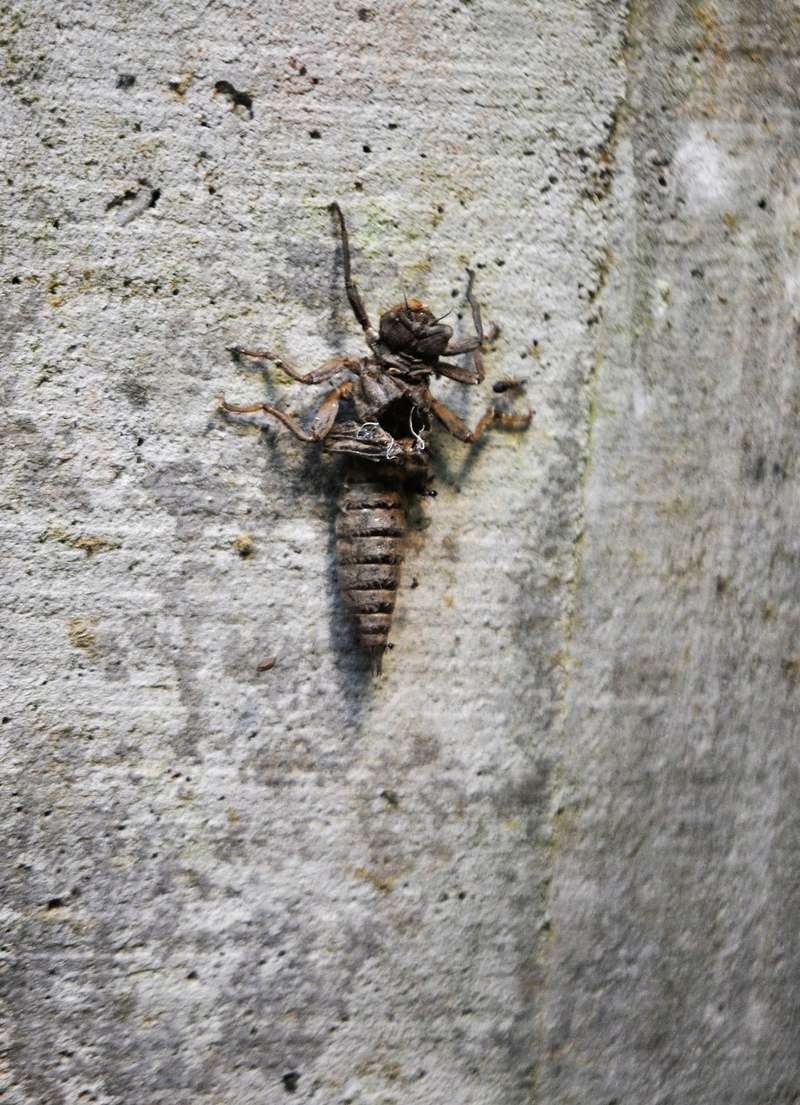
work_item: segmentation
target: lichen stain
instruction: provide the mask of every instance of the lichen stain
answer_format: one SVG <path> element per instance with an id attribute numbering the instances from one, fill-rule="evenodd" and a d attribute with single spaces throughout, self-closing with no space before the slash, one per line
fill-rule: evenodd
<path id="1" fill-rule="evenodd" d="M 232 542 L 232 547 L 242 559 L 246 559 L 252 556 L 255 549 L 255 544 L 252 538 L 246 534 L 239 534 Z"/>
<path id="2" fill-rule="evenodd" d="M 355 868 L 353 873 L 356 878 L 369 883 L 379 892 L 383 894 L 388 894 L 393 891 L 399 875 L 382 875 L 367 868 L 363 867 Z"/>
<path id="3" fill-rule="evenodd" d="M 700 5 L 696 5 L 693 11 L 693 17 L 704 29 L 709 34 L 716 31 L 719 26 L 719 21 L 716 12 Z"/>
<path id="4" fill-rule="evenodd" d="M 90 655 L 95 653 L 96 635 L 93 629 L 80 618 L 71 618 L 67 623 L 67 635 L 69 640 L 73 647 L 87 651 Z"/>
<path id="5" fill-rule="evenodd" d="M 728 60 L 719 14 L 712 5 L 696 5 L 693 11 L 693 17 L 703 30 L 703 36 L 699 47 L 701 51 L 708 50 L 714 54 L 716 59 L 723 62 Z"/>
<path id="6" fill-rule="evenodd" d="M 52 526 L 39 538 L 42 542 L 52 540 L 71 548 L 85 552 L 88 559 L 98 552 L 119 549 L 122 545 L 118 540 L 97 535 L 81 534 L 72 534 L 58 526 Z"/>
<path id="7" fill-rule="evenodd" d="M 696 55 L 706 55 L 711 59 L 705 69 L 695 68 L 694 72 L 707 87 L 697 90 L 708 92 L 708 97 L 705 103 L 697 105 L 697 110 L 706 117 L 715 117 L 719 111 L 717 96 L 719 85 L 728 68 L 730 57 L 730 53 L 718 11 L 713 5 L 697 5 L 693 8 L 692 15 L 694 20 L 703 31 L 700 40 L 695 46 Z"/>
<path id="8" fill-rule="evenodd" d="M 64 288 L 68 280 L 75 280 L 75 275 L 71 273 L 60 274 L 56 273 L 51 273 L 47 281 L 46 288 L 49 305 L 54 308 L 59 308 L 68 300 L 94 290 L 98 285 L 95 270 L 87 269 L 81 272 L 77 278 L 77 284 L 62 291 L 58 290 Z"/>
<path id="9" fill-rule="evenodd" d="M 785 678 L 792 687 L 797 687 L 800 683 L 800 656 L 795 657 L 782 660 L 782 671 Z"/>
<path id="10" fill-rule="evenodd" d="M 181 100 L 192 83 L 195 76 L 194 72 L 189 71 L 184 73 L 176 80 L 169 81 L 168 86 L 177 99 Z"/>

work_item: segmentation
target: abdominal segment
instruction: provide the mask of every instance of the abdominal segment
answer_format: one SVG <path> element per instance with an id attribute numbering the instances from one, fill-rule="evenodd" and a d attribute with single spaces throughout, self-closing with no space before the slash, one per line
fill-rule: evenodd
<path id="1" fill-rule="evenodd" d="M 342 596 L 354 613 L 360 647 L 369 651 L 374 671 L 379 673 L 383 654 L 387 646 L 399 582 L 406 529 L 406 494 L 382 466 L 365 470 L 354 467 L 349 470 L 339 499 L 336 523 L 336 541 L 338 580 Z"/>

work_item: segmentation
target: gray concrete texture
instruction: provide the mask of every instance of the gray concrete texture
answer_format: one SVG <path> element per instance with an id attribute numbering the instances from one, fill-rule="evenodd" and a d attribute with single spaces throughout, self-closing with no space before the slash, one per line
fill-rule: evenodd
<path id="1" fill-rule="evenodd" d="M 800 907 L 797 706 L 800 687 L 800 501 L 798 494 L 800 271 L 800 9 L 790 0 L 362 0 L 230 3 L 26 0 L 2 7 L 2 425 L 4 1078 L 12 1105 L 281 1105 L 788 1105 L 799 1100 Z M 478 449 L 437 437 L 437 497 L 416 512 L 384 676 L 370 679 L 336 592 L 330 533 L 338 470 L 276 426 L 220 418 L 214 396 L 310 411 L 320 392 L 226 354 L 236 342 L 276 345 L 308 367 L 363 346 L 345 299 L 329 200 L 339 199 L 350 219 L 357 276 L 373 315 L 408 290 L 465 329 L 464 265 L 477 265 L 479 300 L 503 332 L 487 360 L 489 380 L 522 375 L 537 416 L 527 434 L 491 432 Z M 437 391 L 474 424 L 490 391 L 440 383 Z"/>

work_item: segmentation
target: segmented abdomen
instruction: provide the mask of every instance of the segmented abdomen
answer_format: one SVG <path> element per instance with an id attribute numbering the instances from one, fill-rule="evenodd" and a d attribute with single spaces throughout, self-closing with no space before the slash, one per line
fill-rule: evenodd
<path id="1" fill-rule="evenodd" d="M 387 646 L 399 581 L 406 527 L 406 502 L 404 492 L 395 485 L 385 470 L 376 466 L 373 471 L 351 468 L 339 498 L 336 525 L 337 566 L 339 586 L 343 597 L 355 615 L 359 644 L 370 652 L 374 670 L 379 673 L 383 653 Z"/>

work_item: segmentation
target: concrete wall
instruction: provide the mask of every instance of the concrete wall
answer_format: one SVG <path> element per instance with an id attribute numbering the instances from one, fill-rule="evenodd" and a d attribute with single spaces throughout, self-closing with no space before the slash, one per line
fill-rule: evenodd
<path id="1" fill-rule="evenodd" d="M 630 0 L 235 1 L 227 4 L 25 1 L 2 10 L 3 233 L 3 661 L 4 933 L 8 1099 L 16 1105 L 271 1105 L 285 1101 L 378 1105 L 785 1105 L 798 1099 L 798 752 L 800 509 L 797 488 L 800 207 L 796 6 L 788 0 Z M 491 433 L 479 449 L 437 441 L 438 495 L 416 517 L 385 675 L 370 679 L 335 591 L 330 534 L 337 470 L 278 428 L 224 422 L 214 396 L 310 410 L 318 392 L 230 359 L 232 343 L 276 344 L 307 366 L 363 347 L 344 298 L 328 202 L 336 197 L 349 214 L 358 280 L 374 315 L 408 290 L 461 321 L 465 263 L 477 265 L 479 299 L 503 332 L 488 360 L 489 380 L 522 375 L 537 418 L 527 435 Z M 487 396 L 443 383 L 438 392 L 474 424 Z"/>

